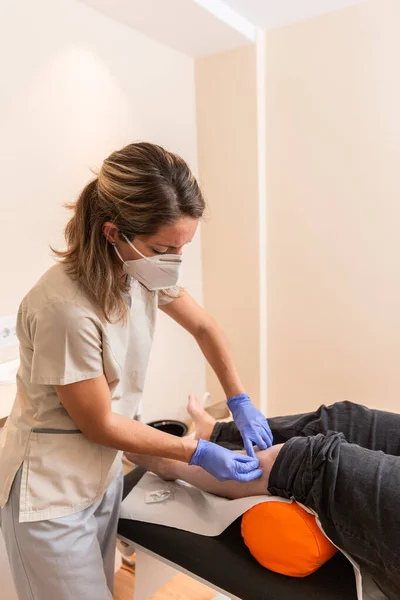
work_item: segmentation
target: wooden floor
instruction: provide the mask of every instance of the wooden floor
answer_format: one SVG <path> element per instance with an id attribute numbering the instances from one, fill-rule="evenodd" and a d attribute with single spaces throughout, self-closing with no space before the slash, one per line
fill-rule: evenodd
<path id="1" fill-rule="evenodd" d="M 196 581 L 183 574 L 180 574 L 175 577 L 152 597 L 152 600 L 211 600 L 216 593 L 215 591 Z M 130 566 L 123 565 L 120 570 L 116 573 L 115 580 L 114 600 L 133 600 L 134 586 L 134 571 Z"/>

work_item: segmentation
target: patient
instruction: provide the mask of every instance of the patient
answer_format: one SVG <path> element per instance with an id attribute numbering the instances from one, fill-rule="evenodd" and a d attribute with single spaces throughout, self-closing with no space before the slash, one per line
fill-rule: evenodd
<path id="1" fill-rule="evenodd" d="M 256 495 L 268 494 L 294 499 L 317 513 L 325 532 L 332 542 L 354 558 L 365 574 L 373 580 L 389 600 L 398 600 L 400 587 L 400 415 L 374 410 L 349 402 L 340 402 L 328 407 L 323 405 L 315 412 L 268 419 L 274 439 L 274 447 L 257 453 L 263 473 L 260 479 L 248 483 L 220 482 L 199 468 L 167 459 L 128 454 L 129 459 L 167 480 L 181 479 L 205 491 L 232 499 Z M 191 395 L 187 409 L 195 422 L 197 438 L 206 439 L 234 450 L 244 448 L 240 434 L 234 423 L 218 423 L 208 415 L 195 397 Z"/>

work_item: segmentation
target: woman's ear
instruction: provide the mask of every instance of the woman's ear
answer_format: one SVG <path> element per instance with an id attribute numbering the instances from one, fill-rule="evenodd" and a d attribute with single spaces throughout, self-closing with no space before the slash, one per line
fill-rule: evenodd
<path id="1" fill-rule="evenodd" d="M 118 234 L 118 230 L 116 226 L 116 225 L 111 222 L 107 221 L 102 226 L 102 230 L 103 234 L 108 241 L 113 244 L 115 244 L 118 240 L 119 239 Z"/>

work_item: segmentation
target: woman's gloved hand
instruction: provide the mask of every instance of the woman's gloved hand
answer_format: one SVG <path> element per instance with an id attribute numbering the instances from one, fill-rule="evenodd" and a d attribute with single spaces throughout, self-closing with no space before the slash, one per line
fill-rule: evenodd
<path id="1" fill-rule="evenodd" d="M 228 406 L 232 413 L 234 421 L 240 432 L 244 442 L 244 447 L 247 453 L 251 457 L 255 457 L 255 452 L 252 444 L 256 444 L 260 450 L 264 450 L 272 446 L 273 440 L 272 433 L 266 418 L 252 403 L 250 397 L 246 394 L 232 397 L 228 400 Z"/>
<path id="2" fill-rule="evenodd" d="M 258 459 L 236 453 L 214 443 L 199 439 L 197 448 L 193 455 L 189 464 L 193 466 L 197 466 L 201 467 L 220 481 L 235 480 L 242 482 L 248 482 L 258 478 L 262 475 L 262 471 L 259 467 L 259 463 Z"/>

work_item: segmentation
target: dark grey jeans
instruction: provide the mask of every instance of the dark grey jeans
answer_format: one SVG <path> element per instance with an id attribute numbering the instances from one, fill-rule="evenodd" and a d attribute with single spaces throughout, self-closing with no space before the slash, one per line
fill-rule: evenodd
<path id="1" fill-rule="evenodd" d="M 400 599 L 400 415 L 374 410 L 349 402 L 340 402 L 328 407 L 322 405 L 316 412 L 291 416 L 272 418 L 268 420 L 274 437 L 274 444 L 284 443 L 270 474 L 268 491 L 272 494 L 287 498 L 293 498 L 316 512 L 326 533 L 335 544 L 353 557 L 363 570 L 370 575 L 385 595 L 391 600 Z M 217 423 L 210 440 L 232 449 L 243 448 L 242 438 L 234 423 Z"/>

